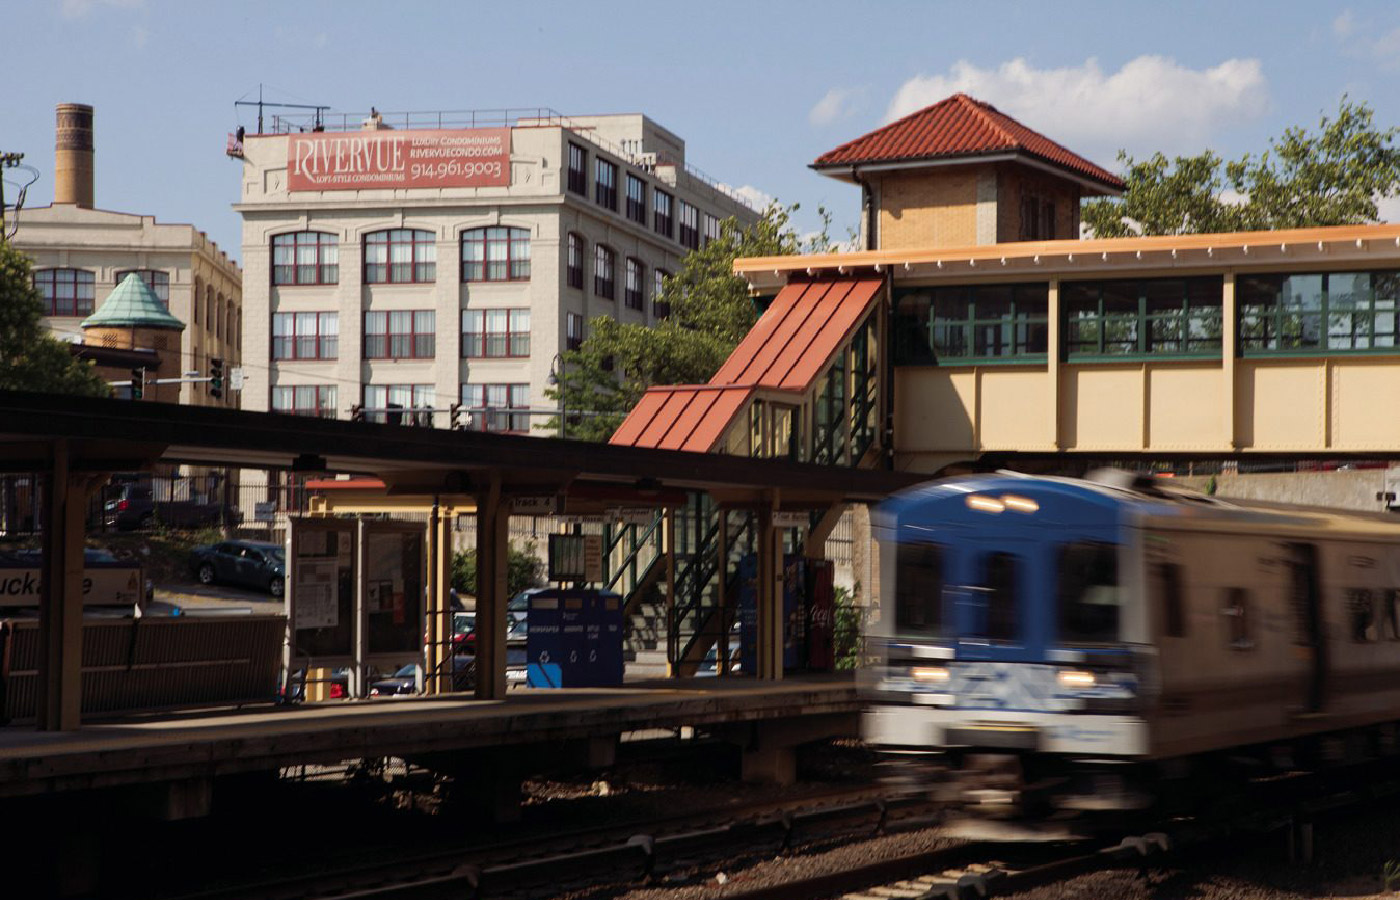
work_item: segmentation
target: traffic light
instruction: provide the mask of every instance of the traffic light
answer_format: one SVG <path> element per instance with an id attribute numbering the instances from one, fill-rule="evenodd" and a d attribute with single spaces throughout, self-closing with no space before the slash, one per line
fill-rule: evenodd
<path id="1" fill-rule="evenodd" d="M 223 376 L 223 360 L 220 358 L 210 358 L 210 371 L 209 392 L 210 396 L 215 399 L 220 399 L 222 395 L 224 383 Z"/>
<path id="2" fill-rule="evenodd" d="M 353 422 L 365 422 L 365 413 L 362 405 L 358 404 L 353 404 L 350 409 L 351 414 L 350 419 Z"/>
<path id="3" fill-rule="evenodd" d="M 461 403 L 452 403 L 450 407 L 450 428 L 453 430 L 463 430 L 465 427 L 462 417 L 463 412 Z"/>
<path id="4" fill-rule="evenodd" d="M 133 368 L 131 371 L 131 399 L 135 400 L 139 400 L 143 399 L 145 382 L 145 368 Z"/>

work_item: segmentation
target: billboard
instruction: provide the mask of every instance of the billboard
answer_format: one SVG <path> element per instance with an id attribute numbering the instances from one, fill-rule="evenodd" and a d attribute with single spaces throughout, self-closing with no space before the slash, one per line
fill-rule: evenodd
<path id="1" fill-rule="evenodd" d="M 288 191 L 351 190 L 381 188 L 420 188 L 508 186 L 510 182 L 510 128 L 455 130 L 389 130 L 337 133 L 304 133 L 288 135 Z"/>

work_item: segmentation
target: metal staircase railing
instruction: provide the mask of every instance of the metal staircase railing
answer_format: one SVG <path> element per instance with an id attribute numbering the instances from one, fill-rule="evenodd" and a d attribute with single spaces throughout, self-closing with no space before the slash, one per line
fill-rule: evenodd
<path id="1" fill-rule="evenodd" d="M 736 592 L 731 590 L 725 608 L 725 621 L 718 621 L 719 603 L 718 578 L 722 575 L 728 584 L 734 584 L 730 568 L 751 544 L 755 531 L 753 514 L 745 514 L 738 526 L 727 529 L 725 545 L 722 552 L 717 552 L 719 536 L 719 516 L 729 514 L 725 511 L 715 511 L 708 515 L 704 538 L 691 554 L 676 581 L 676 593 L 669 631 L 668 654 L 671 664 L 681 666 L 697 663 L 721 633 L 730 628 L 738 611 Z"/>

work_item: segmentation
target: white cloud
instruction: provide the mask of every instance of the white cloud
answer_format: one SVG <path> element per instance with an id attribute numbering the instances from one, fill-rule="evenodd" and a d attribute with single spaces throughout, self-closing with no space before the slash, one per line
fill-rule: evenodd
<path id="1" fill-rule="evenodd" d="M 1111 155 L 1122 147 L 1181 152 L 1198 152 L 1216 130 L 1264 114 L 1269 106 L 1268 86 L 1258 59 L 1230 59 L 1208 69 L 1190 69 L 1165 56 L 1145 55 L 1128 61 L 1117 72 L 1105 73 L 1092 57 L 1080 66 L 1038 70 L 1021 57 L 992 68 L 980 68 L 967 61 L 956 61 L 947 74 L 913 77 L 898 89 L 887 111 L 887 120 L 893 120 L 960 91 L 986 102 L 1079 152 Z"/>
<path id="2" fill-rule="evenodd" d="M 764 210 L 777 200 L 774 196 L 751 185 L 745 185 L 731 190 L 757 210 Z"/>
<path id="3" fill-rule="evenodd" d="M 98 7 L 107 7 L 132 10 L 145 8 L 145 0 L 61 0 L 60 10 L 63 17 L 72 20 L 84 18 Z"/>
<path id="4" fill-rule="evenodd" d="M 1350 9 L 1346 9 L 1335 18 L 1332 23 L 1332 30 L 1335 37 L 1339 39 L 1345 39 L 1350 37 L 1354 33 L 1356 26 L 1355 17 Z"/>
<path id="5" fill-rule="evenodd" d="M 833 87 L 811 109 L 808 115 L 809 123 L 815 126 L 827 126 L 850 117 L 858 111 L 859 101 L 864 93 L 863 89 Z"/>

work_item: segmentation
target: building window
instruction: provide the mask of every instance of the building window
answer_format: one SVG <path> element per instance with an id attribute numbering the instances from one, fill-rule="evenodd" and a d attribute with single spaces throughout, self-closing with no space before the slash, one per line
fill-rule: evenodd
<path id="1" fill-rule="evenodd" d="M 435 311 L 415 311 L 365 312 L 364 317 L 364 358 L 371 359 L 433 358 L 435 354 Z"/>
<path id="2" fill-rule="evenodd" d="M 653 189 L 653 228 L 655 232 L 671 239 L 674 233 L 673 204 L 673 199 L 671 195 L 658 189 Z"/>
<path id="3" fill-rule="evenodd" d="M 1400 346 L 1400 271 L 1368 271 L 1358 272 L 1242 275 L 1236 279 L 1240 349 L 1248 355 L 1282 352 L 1329 352 L 1379 349 L 1391 351 Z"/>
<path id="4" fill-rule="evenodd" d="M 684 246 L 693 250 L 699 248 L 700 232 L 700 221 L 698 208 L 681 199 L 679 203 L 679 242 Z"/>
<path id="5" fill-rule="evenodd" d="M 584 316 L 574 313 L 566 313 L 566 349 L 572 351 L 580 349 L 585 339 L 585 331 Z"/>
<path id="6" fill-rule="evenodd" d="M 462 281 L 467 282 L 528 280 L 530 276 L 530 231 L 524 228 L 498 226 L 472 229 L 463 232 L 461 241 L 462 269 Z"/>
<path id="7" fill-rule="evenodd" d="M 491 309 L 487 310 L 463 310 L 462 315 L 462 354 L 463 358 L 524 357 L 530 354 L 531 314 L 530 309 Z"/>
<path id="8" fill-rule="evenodd" d="M 203 291 L 202 281 L 197 277 L 195 277 L 191 303 L 191 312 L 193 324 L 198 325 L 200 322 L 200 314 L 201 298 Z"/>
<path id="9" fill-rule="evenodd" d="M 297 386 L 276 386 L 272 388 L 271 403 L 272 411 L 294 415 L 330 418 L 336 418 L 337 389 L 335 385 L 301 385 Z"/>
<path id="10" fill-rule="evenodd" d="M 169 308 L 169 289 L 170 281 L 169 274 L 164 271 L 144 269 L 118 271 L 115 275 L 115 283 L 119 285 L 128 275 L 135 274 L 147 285 L 167 309 Z"/>
<path id="11" fill-rule="evenodd" d="M 896 365 L 930 365 L 1010 358 L 1043 360 L 1047 351 L 1048 284 L 956 286 L 910 290 L 897 294 L 893 328 L 893 358 Z"/>
<path id="12" fill-rule="evenodd" d="M 587 158 L 587 151 L 578 144 L 571 142 L 568 145 L 568 162 L 567 179 L 568 189 L 572 192 L 586 196 L 587 190 L 586 162 Z"/>
<path id="13" fill-rule="evenodd" d="M 416 424 L 431 425 L 432 419 L 434 393 L 432 384 L 399 384 L 395 385 L 365 385 L 363 391 L 363 402 L 367 421 L 392 424 Z"/>
<path id="14" fill-rule="evenodd" d="M 1222 344 L 1222 277 L 1181 279 L 1149 279 L 1061 284 L 1060 293 L 1065 319 L 1067 357 L 1145 355 L 1192 355 L 1219 354 Z"/>
<path id="15" fill-rule="evenodd" d="M 338 283 L 338 240 L 335 234 L 306 231 L 272 236 L 272 284 L 284 286 L 291 285 L 332 285 Z"/>
<path id="16" fill-rule="evenodd" d="M 645 268 L 639 260 L 630 257 L 626 259 L 624 294 L 625 305 L 630 309 L 639 310 L 645 310 L 643 285 Z"/>
<path id="17" fill-rule="evenodd" d="M 567 285 L 572 288 L 582 289 L 584 284 L 584 262 L 585 244 L 584 240 L 579 234 L 569 233 L 567 239 L 567 258 L 566 273 Z"/>
<path id="18" fill-rule="evenodd" d="M 1038 240 L 1050 240 L 1055 238 L 1055 203 L 1051 200 L 1032 194 L 1022 195 L 1020 206 L 1019 240 L 1025 241 Z"/>
<path id="19" fill-rule="evenodd" d="M 432 283 L 435 279 L 436 247 L 433 234 L 428 230 L 393 229 L 369 234 L 365 239 L 365 282 L 370 284 L 391 283 Z"/>
<path id="20" fill-rule="evenodd" d="M 461 402 L 472 416 L 472 428 L 483 431 L 528 433 L 531 428 L 529 410 L 529 384 L 461 384 Z"/>
<path id="21" fill-rule="evenodd" d="M 224 339 L 224 313 L 225 307 L 224 294 L 218 292 L 214 310 L 213 321 L 215 337 L 219 339 Z"/>
<path id="22" fill-rule="evenodd" d="M 215 328 L 215 321 L 216 311 L 214 307 L 214 294 L 212 286 L 206 286 L 205 293 L 205 302 L 206 306 L 205 323 L 206 330 L 212 334 Z"/>
<path id="23" fill-rule="evenodd" d="M 661 269 L 654 269 L 653 274 L 653 315 L 659 319 L 667 318 L 670 313 L 670 304 L 662 299 L 666 280 L 670 277 L 670 273 Z"/>
<path id="24" fill-rule="evenodd" d="M 338 355 L 338 312 L 309 312 L 305 313 L 277 313 L 273 315 L 273 337 L 272 346 L 273 358 L 281 360 L 308 359 L 336 359 Z"/>
<path id="25" fill-rule="evenodd" d="M 58 268 L 34 271 L 33 282 L 43 299 L 47 316 L 86 316 L 94 312 L 95 278 L 93 272 L 79 269 Z"/>
<path id="26" fill-rule="evenodd" d="M 627 218 L 642 225 L 646 225 L 646 182 L 634 174 L 628 173 L 626 177 L 626 214 Z"/>
<path id="27" fill-rule="evenodd" d="M 595 182 L 594 186 L 595 202 L 607 209 L 614 211 L 618 209 L 617 177 L 618 169 L 617 165 L 600 158 L 595 160 Z"/>
<path id="28" fill-rule="evenodd" d="M 717 217 L 706 212 L 703 216 L 703 243 L 706 244 L 719 239 L 721 232 L 721 220 Z"/>
<path id="29" fill-rule="evenodd" d="M 594 291 L 595 295 L 611 300 L 615 299 L 615 254 L 613 250 L 599 243 L 595 248 L 595 270 Z"/>

